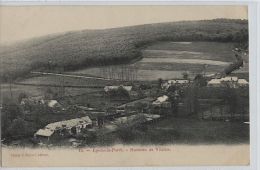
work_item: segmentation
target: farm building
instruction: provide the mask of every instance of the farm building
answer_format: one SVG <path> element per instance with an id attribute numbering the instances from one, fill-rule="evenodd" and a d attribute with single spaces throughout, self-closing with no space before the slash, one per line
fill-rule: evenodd
<path id="1" fill-rule="evenodd" d="M 84 117 L 73 119 L 57 122 L 51 123 L 47 125 L 42 129 L 39 129 L 34 135 L 36 138 L 46 140 L 46 139 L 49 140 L 49 138 L 55 134 L 59 136 L 63 136 L 66 134 L 76 134 L 80 133 L 82 129 L 88 128 L 92 127 L 92 123 L 91 119 L 87 116 Z"/>
<path id="2" fill-rule="evenodd" d="M 148 98 L 145 98 L 129 102 L 122 105 L 117 106 L 117 109 L 124 109 L 126 113 L 127 112 L 130 111 L 134 111 L 136 110 L 138 105 L 143 105 L 148 106 L 152 103 L 154 99 L 150 97 L 146 97 Z"/>
<path id="3" fill-rule="evenodd" d="M 156 100 L 151 104 L 156 105 L 160 105 L 165 102 L 169 99 L 169 97 L 165 95 L 162 96 L 157 98 L 157 100 Z"/>
<path id="4" fill-rule="evenodd" d="M 224 82 L 237 82 L 238 81 L 238 77 L 228 77 L 230 76 L 222 78 L 221 77 L 221 81 Z"/>
<path id="5" fill-rule="evenodd" d="M 120 85 L 122 86 L 105 86 L 104 89 L 105 92 L 108 92 L 112 90 L 117 90 L 121 87 L 127 91 L 130 92 L 132 90 L 132 86 L 124 86 Z"/>
<path id="6" fill-rule="evenodd" d="M 88 111 L 97 111 L 97 109 L 95 108 L 83 106 L 77 105 L 74 106 L 74 107 L 81 110 Z"/>
<path id="7" fill-rule="evenodd" d="M 219 105 L 217 106 L 212 106 L 208 109 L 201 112 L 200 111 L 200 115 L 197 115 L 202 119 L 207 119 L 224 120 L 235 119 L 240 120 L 238 119 L 248 120 L 249 118 L 248 108 L 241 109 L 239 110 L 235 113 L 231 113 L 228 105 Z"/>
<path id="8" fill-rule="evenodd" d="M 46 100 L 46 102 L 48 106 L 49 107 L 53 108 L 57 107 L 61 107 L 61 104 L 56 100 Z"/>
<path id="9" fill-rule="evenodd" d="M 153 111 L 161 113 L 169 113 L 169 112 L 171 108 L 171 103 L 169 101 L 169 97 L 165 95 L 164 95 L 160 97 L 159 97 L 152 103 L 153 109 Z"/>
<path id="10" fill-rule="evenodd" d="M 247 86 L 248 84 L 248 82 L 244 79 L 238 79 L 238 77 L 223 77 L 225 78 L 216 79 L 212 79 L 208 82 L 208 86 L 211 87 L 224 87 L 225 85 L 229 85 L 231 87 L 236 88 L 240 86 Z"/>
<path id="11" fill-rule="evenodd" d="M 211 87 L 222 87 L 221 79 L 212 79 L 208 82 L 208 86 Z"/>
<path id="12" fill-rule="evenodd" d="M 157 114 L 134 114 L 136 115 L 127 116 L 118 118 L 113 121 L 114 124 L 126 124 L 130 126 L 133 126 L 145 123 L 152 122 L 160 118 L 161 116 Z"/>
<path id="13" fill-rule="evenodd" d="M 113 118 L 121 115 L 122 112 L 118 112 L 118 109 L 113 107 L 109 107 L 111 108 L 107 108 L 105 113 L 105 117 L 108 118 Z"/>
<path id="14" fill-rule="evenodd" d="M 177 85 L 185 85 L 191 82 L 188 80 L 181 79 L 179 80 L 169 80 L 161 85 L 162 89 L 166 89 L 167 90 L 170 86 Z"/>
<path id="15" fill-rule="evenodd" d="M 20 103 L 22 105 L 33 105 L 37 104 L 46 105 L 51 108 L 60 107 L 61 107 L 61 104 L 56 100 L 45 100 L 43 96 L 35 96 L 31 97 L 23 98 Z"/>
<path id="16" fill-rule="evenodd" d="M 43 96 L 31 96 L 33 97 L 28 97 L 22 98 L 21 102 L 20 103 L 21 105 L 30 104 L 45 104 L 45 101 Z"/>
<path id="17" fill-rule="evenodd" d="M 247 80 L 243 79 L 238 79 L 238 85 L 243 87 L 244 86 L 248 86 L 249 84 Z"/>

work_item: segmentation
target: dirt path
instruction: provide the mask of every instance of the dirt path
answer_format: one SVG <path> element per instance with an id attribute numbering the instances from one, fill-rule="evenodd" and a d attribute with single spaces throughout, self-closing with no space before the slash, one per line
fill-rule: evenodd
<path id="1" fill-rule="evenodd" d="M 116 79 L 112 79 L 99 77 L 87 76 L 77 75 L 69 74 L 57 73 L 41 72 L 34 72 L 34 71 L 30 73 L 34 74 L 47 75 L 51 75 L 65 77 L 79 78 L 88 79 L 104 80 L 114 80 L 119 81 Z"/>

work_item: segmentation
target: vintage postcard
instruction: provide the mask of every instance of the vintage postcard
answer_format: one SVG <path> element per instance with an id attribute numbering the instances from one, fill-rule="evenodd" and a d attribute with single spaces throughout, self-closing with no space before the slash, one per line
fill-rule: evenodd
<path id="1" fill-rule="evenodd" d="M 0 6 L 0 71 L 1 91 L 0 95 L 1 127 L 1 159 L 3 167 L 98 167 L 154 166 L 158 167 L 175 166 L 250 166 L 250 156 L 249 47 L 248 5 L 117 5 L 39 6 Z"/>

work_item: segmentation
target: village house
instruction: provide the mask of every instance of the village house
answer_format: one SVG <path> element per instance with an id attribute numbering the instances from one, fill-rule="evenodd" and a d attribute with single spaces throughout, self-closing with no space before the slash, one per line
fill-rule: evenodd
<path id="1" fill-rule="evenodd" d="M 171 106 L 169 100 L 168 102 L 169 98 L 169 97 L 165 95 L 159 97 L 151 104 L 156 107 L 156 106 L 164 108 L 170 108 Z"/>
<path id="2" fill-rule="evenodd" d="M 20 103 L 21 105 L 32 104 L 45 104 L 45 101 L 43 96 L 31 96 L 33 97 L 28 97 L 22 98 Z"/>
<path id="3" fill-rule="evenodd" d="M 156 105 L 160 105 L 164 102 L 165 102 L 170 98 L 168 96 L 164 95 L 162 96 L 157 98 L 157 100 L 156 100 L 151 104 Z"/>
<path id="4" fill-rule="evenodd" d="M 148 98 L 145 98 L 133 101 L 117 106 L 117 109 L 120 110 L 124 110 L 125 114 L 132 113 L 137 111 L 137 107 L 138 105 L 149 106 L 152 102 L 154 99 L 150 97 L 146 97 Z"/>
<path id="5" fill-rule="evenodd" d="M 105 117 L 108 119 L 120 116 L 121 114 L 121 112 L 119 112 L 118 113 L 117 108 L 113 107 L 110 107 L 106 109 L 105 113 Z"/>
<path id="6" fill-rule="evenodd" d="M 97 108 L 87 107 L 86 106 L 74 105 L 74 107 L 80 110 L 89 111 L 97 111 Z"/>
<path id="7" fill-rule="evenodd" d="M 56 100 L 45 100 L 43 96 L 34 96 L 30 97 L 22 98 L 21 102 L 20 103 L 22 106 L 27 105 L 38 105 L 38 104 L 42 105 L 46 105 L 51 108 L 55 108 L 59 107 L 60 108 L 62 107 L 60 103 Z"/>
<path id="8" fill-rule="evenodd" d="M 208 86 L 211 87 L 225 87 L 226 85 L 230 85 L 229 86 L 234 88 L 247 86 L 248 84 L 247 80 L 243 79 L 238 79 L 238 77 L 231 77 L 227 76 L 229 77 L 225 77 L 217 79 L 212 79 L 208 82 Z"/>
<path id="9" fill-rule="evenodd" d="M 242 87 L 248 86 L 249 84 L 247 80 L 243 79 L 238 79 L 238 85 Z"/>
<path id="10" fill-rule="evenodd" d="M 178 80 L 168 80 L 168 81 L 161 84 L 162 89 L 168 90 L 167 89 L 171 86 L 176 85 L 176 86 L 180 85 L 184 86 L 182 85 L 186 85 L 190 83 L 190 81 L 188 80 L 180 79 Z"/>
<path id="11" fill-rule="evenodd" d="M 105 86 L 104 89 L 105 92 L 108 92 L 112 90 L 117 90 L 121 87 L 127 91 L 130 92 L 132 90 L 132 86 L 125 86 L 121 85 L 119 86 Z"/>
<path id="12" fill-rule="evenodd" d="M 208 83 L 207 85 L 210 87 L 222 87 L 223 86 L 221 82 L 221 79 L 211 79 Z"/>
<path id="13" fill-rule="evenodd" d="M 52 108 L 57 107 L 61 107 L 61 104 L 56 100 L 47 100 L 46 102 L 49 108 L 50 107 Z"/>
<path id="14" fill-rule="evenodd" d="M 144 113 L 142 114 L 133 114 L 135 115 L 121 117 L 114 120 L 113 123 L 118 125 L 122 124 L 126 124 L 130 126 L 133 126 L 141 124 L 153 122 L 159 119 L 161 116 L 157 114 L 148 114 Z"/>
<path id="15" fill-rule="evenodd" d="M 232 77 L 229 76 L 221 78 L 221 81 L 224 82 L 237 82 L 238 81 L 238 77 Z"/>
<path id="16" fill-rule="evenodd" d="M 75 135 L 81 132 L 81 130 L 92 127 L 92 123 L 91 119 L 87 116 L 84 117 L 73 119 L 62 121 L 51 123 L 47 125 L 42 129 L 39 129 L 34 135 L 34 137 L 41 140 L 42 141 L 47 140 L 47 141 L 53 136 L 59 137 L 67 134 L 70 135 Z"/>

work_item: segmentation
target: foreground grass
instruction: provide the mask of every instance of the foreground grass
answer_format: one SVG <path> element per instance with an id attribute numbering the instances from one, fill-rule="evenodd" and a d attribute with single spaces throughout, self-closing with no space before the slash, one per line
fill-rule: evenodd
<path id="1" fill-rule="evenodd" d="M 127 137 L 120 141 L 125 144 L 234 144 L 249 143 L 249 125 L 242 122 L 234 122 L 212 121 L 201 121 L 196 119 L 180 118 L 169 117 L 169 118 L 162 120 L 155 124 L 152 124 L 146 127 L 135 129 L 129 130 Z"/>

